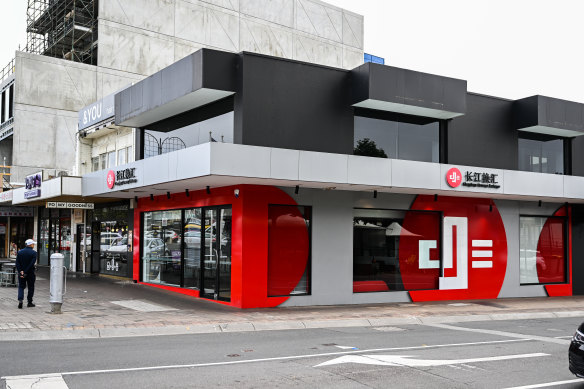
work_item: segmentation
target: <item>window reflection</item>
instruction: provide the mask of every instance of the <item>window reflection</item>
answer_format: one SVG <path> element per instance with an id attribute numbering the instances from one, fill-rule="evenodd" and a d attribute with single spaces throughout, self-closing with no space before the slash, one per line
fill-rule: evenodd
<path id="1" fill-rule="evenodd" d="M 563 150 L 564 144 L 563 139 L 540 135 L 531 135 L 523 134 L 519 139 L 519 170 L 543 173 L 560 174 L 564 174 L 564 154 Z"/>
<path id="2" fill-rule="evenodd" d="M 434 162 L 439 162 L 439 122 L 434 120 L 417 119 L 408 121 L 403 115 L 394 115 L 392 120 L 359 116 L 354 117 L 354 154 L 358 155 L 387 158 Z"/>
<path id="3" fill-rule="evenodd" d="M 144 213 L 143 257 L 144 265 L 144 271 L 143 278 L 146 282 L 163 284 L 176 286 L 180 286 L 181 274 L 181 244 L 179 235 L 182 227 L 181 211 L 171 211 L 149 212 Z"/>
<path id="4" fill-rule="evenodd" d="M 428 211 L 412 211 L 361 209 L 355 209 L 353 225 L 353 292 L 377 292 L 434 289 L 438 289 L 440 250 L 440 213 Z M 420 245 L 421 241 L 428 242 L 434 242 L 429 248 L 424 262 L 432 262 L 435 266 L 429 266 L 422 264 Z"/>
<path id="5" fill-rule="evenodd" d="M 520 216 L 520 284 L 539 284 L 565 282 L 566 278 L 565 233 L 565 219 L 561 217 L 547 217 Z"/>

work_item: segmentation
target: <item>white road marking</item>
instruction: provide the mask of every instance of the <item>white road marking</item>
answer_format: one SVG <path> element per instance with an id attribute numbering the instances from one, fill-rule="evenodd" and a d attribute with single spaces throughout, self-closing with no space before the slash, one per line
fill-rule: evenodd
<path id="1" fill-rule="evenodd" d="M 137 300 L 122 300 L 118 301 L 110 301 L 114 304 L 118 305 L 138 311 L 143 312 L 149 312 L 170 311 L 178 310 L 179 309 L 172 308 L 151 303 L 145 301 Z"/>
<path id="2" fill-rule="evenodd" d="M 275 361 L 302 359 L 323 357 L 364 353 L 385 352 L 415 350 L 454 347 L 511 343 L 528 341 L 530 339 L 512 339 L 507 340 L 476 342 L 447 344 L 429 345 L 402 347 L 386 348 L 332 352 L 330 353 L 312 354 L 255 359 L 191 364 L 154 366 L 131 368 L 109 369 L 82 371 L 61 372 L 60 375 L 65 376 L 97 374 L 126 372 L 147 371 L 172 369 L 233 365 Z M 0 377 L 0 379 L 10 380 L 15 379 L 37 378 L 43 376 L 48 376 L 53 374 L 10 376 Z"/>
<path id="3" fill-rule="evenodd" d="M 43 374 L 45 375 L 30 376 L 26 377 L 24 376 L 20 378 L 16 377 L 11 378 L 9 377 L 6 378 L 6 389 L 30 389 L 34 388 L 53 389 L 69 389 L 63 378 L 61 374 Z"/>
<path id="4" fill-rule="evenodd" d="M 335 347 L 342 349 L 347 349 L 358 350 L 358 348 L 357 347 L 349 346 L 342 346 L 336 345 Z"/>
<path id="5" fill-rule="evenodd" d="M 541 388 L 554 386 L 559 385 L 563 385 L 567 384 L 580 382 L 584 381 L 583 379 L 572 379 L 574 380 L 559 381 L 530 385 L 527 386 L 511 387 L 505 389 L 524 389 Z"/>
<path id="6" fill-rule="evenodd" d="M 428 326 L 459 331 L 473 332 L 482 333 L 507 337 L 522 339 L 526 339 L 559 344 L 566 345 L 570 345 L 570 340 L 558 339 L 558 338 L 524 334 L 501 331 L 484 329 L 479 329 L 462 327 L 454 326 L 446 324 L 424 324 Z"/>
<path id="7" fill-rule="evenodd" d="M 373 365 L 409 367 L 425 367 L 451 365 L 470 363 L 507 360 L 548 356 L 551 354 L 539 353 L 532 353 L 530 354 L 522 354 L 488 357 L 463 359 L 439 360 L 409 359 L 415 356 L 385 355 L 356 355 L 344 356 L 313 366 L 318 367 L 346 363 L 353 363 Z"/>

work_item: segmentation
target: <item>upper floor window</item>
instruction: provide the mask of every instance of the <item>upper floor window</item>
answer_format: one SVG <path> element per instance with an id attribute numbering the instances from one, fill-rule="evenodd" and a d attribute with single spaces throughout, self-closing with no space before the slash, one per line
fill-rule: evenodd
<path id="1" fill-rule="evenodd" d="M 388 113 L 383 113 L 373 117 L 359 112 L 354 118 L 354 154 L 358 155 L 387 158 L 432 162 L 440 162 L 440 123 L 437 119 L 414 117 Z"/>
<path id="2" fill-rule="evenodd" d="M 535 134 L 521 133 L 518 140 L 519 149 L 518 152 L 518 170 L 534 172 L 556 174 L 565 174 L 564 157 L 564 138 L 539 134 Z"/>

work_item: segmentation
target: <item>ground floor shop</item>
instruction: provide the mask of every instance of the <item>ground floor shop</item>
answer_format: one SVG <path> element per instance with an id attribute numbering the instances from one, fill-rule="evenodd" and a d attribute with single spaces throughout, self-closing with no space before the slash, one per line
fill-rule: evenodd
<path id="1" fill-rule="evenodd" d="M 17 251 L 24 247 L 24 242 L 33 236 L 34 226 L 34 211 L 32 207 L 15 207 L 5 206 L 0 208 L 0 257 L 7 258 L 5 257 L 16 258 Z"/>
<path id="2" fill-rule="evenodd" d="M 568 295 L 572 294 L 571 206 L 566 204 L 451 196 L 359 192 L 313 189 L 278 188 L 272 186 L 241 185 L 139 199 L 134 218 L 133 280 L 148 284 L 241 307 L 265 307 L 283 305 L 346 304 Z"/>

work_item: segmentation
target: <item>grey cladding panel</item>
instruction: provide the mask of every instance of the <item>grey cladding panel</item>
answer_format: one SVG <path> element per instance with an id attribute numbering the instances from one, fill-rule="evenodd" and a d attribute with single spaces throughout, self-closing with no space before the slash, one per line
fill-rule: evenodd
<path id="1" fill-rule="evenodd" d="M 357 103 L 368 99 L 386 102 L 440 110 L 457 113 L 466 113 L 466 81 L 445 77 L 377 64 L 367 63 L 353 70 L 353 90 L 352 103 Z"/>
<path id="2" fill-rule="evenodd" d="M 176 101 L 182 98 L 192 98 L 189 95 L 199 92 L 204 88 L 231 92 L 235 92 L 236 54 L 206 49 L 201 49 L 128 88 L 124 92 L 116 94 L 116 119 L 116 123 L 120 124 L 128 121 L 133 125 L 141 125 L 154 119 L 150 117 L 145 119 L 141 115 L 160 107 L 167 107 L 173 103 L 177 103 L 172 112 L 196 107 L 185 107 Z M 131 97 L 128 101 L 126 93 Z M 218 94 L 219 97 L 227 94 Z"/>
<path id="3" fill-rule="evenodd" d="M 160 92 L 162 87 L 162 77 L 160 72 L 158 72 L 144 80 L 143 87 L 143 106 L 149 109 L 159 106 L 162 102 L 162 96 Z"/>
<path id="4" fill-rule="evenodd" d="M 514 115 L 515 128 L 520 130 L 526 128 L 537 126 L 552 128 L 563 130 L 575 131 L 575 136 L 579 133 L 584 133 L 584 104 L 543 96 L 537 95 L 515 101 L 513 117 Z"/>
<path id="5" fill-rule="evenodd" d="M 168 102 L 185 95 L 201 87 L 193 84 L 194 72 L 197 68 L 195 61 L 196 55 L 200 56 L 199 51 L 180 60 L 157 73 L 161 75 L 162 84 L 161 87 L 161 102 Z"/>

